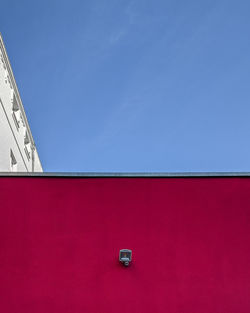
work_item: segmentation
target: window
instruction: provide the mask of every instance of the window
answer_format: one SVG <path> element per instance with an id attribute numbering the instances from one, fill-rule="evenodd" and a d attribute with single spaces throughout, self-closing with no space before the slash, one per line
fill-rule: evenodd
<path id="1" fill-rule="evenodd" d="M 18 131 L 20 127 L 21 117 L 20 110 L 17 102 L 15 94 L 13 92 L 12 105 L 12 116 L 15 124 L 17 128 Z"/>
<path id="2" fill-rule="evenodd" d="M 7 75 L 7 79 L 11 89 L 13 88 L 12 85 L 11 80 L 9 75 Z"/>
<path id="3" fill-rule="evenodd" d="M 25 123 L 23 117 L 21 113 L 20 116 L 20 120 L 24 128 L 26 129 Z"/>
<path id="4" fill-rule="evenodd" d="M 17 170 L 17 162 L 12 150 L 10 150 L 10 171 L 12 172 L 16 172 Z"/>
<path id="5" fill-rule="evenodd" d="M 5 66 L 4 58 L 2 54 L 0 54 L 0 58 L 4 69 L 6 69 L 6 64 Z"/>
<path id="6" fill-rule="evenodd" d="M 24 150 L 26 154 L 28 160 L 30 160 L 31 156 L 31 144 L 29 136 L 27 130 L 25 133 L 24 142 L 24 146 L 25 144 Z"/>

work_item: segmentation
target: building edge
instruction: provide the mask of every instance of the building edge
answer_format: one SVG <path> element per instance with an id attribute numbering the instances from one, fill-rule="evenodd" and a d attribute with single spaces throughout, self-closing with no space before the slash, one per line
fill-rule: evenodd
<path id="1" fill-rule="evenodd" d="M 0 172 L 0 177 L 44 177 L 67 178 L 239 178 L 250 177 L 250 172 Z"/>
<path id="2" fill-rule="evenodd" d="M 26 127 L 29 135 L 30 140 L 31 138 L 32 150 L 32 172 L 35 172 L 34 158 L 36 157 L 38 162 L 39 162 L 42 172 L 43 170 L 42 164 L 38 154 L 34 139 L 31 131 L 27 117 L 24 108 L 19 91 L 15 80 L 13 72 L 7 52 L 3 39 L 2 33 L 0 31 L 0 49 L 2 52 L 7 69 L 15 94 L 20 109 L 25 122 Z"/>

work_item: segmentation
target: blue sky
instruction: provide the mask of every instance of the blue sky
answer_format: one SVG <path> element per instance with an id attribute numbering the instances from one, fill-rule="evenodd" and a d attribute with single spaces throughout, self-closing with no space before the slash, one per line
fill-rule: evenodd
<path id="1" fill-rule="evenodd" d="M 10 0 L 1 2 L 0 27 L 39 154 L 45 171 L 159 171 L 163 172 L 184 171 L 250 171 L 250 0 L 158 0 L 138 0 L 134 1 L 108 0 L 69 0 L 51 1 Z"/>

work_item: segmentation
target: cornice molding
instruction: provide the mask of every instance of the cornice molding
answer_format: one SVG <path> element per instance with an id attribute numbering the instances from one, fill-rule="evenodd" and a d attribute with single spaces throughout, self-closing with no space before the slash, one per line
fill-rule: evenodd
<path id="1" fill-rule="evenodd" d="M 0 172 L 0 177 L 43 177 L 66 178 L 250 178 L 250 172 L 184 172 L 180 173 L 176 172 L 133 172 L 129 173 L 123 172 L 88 172 L 27 172 L 29 173 L 23 172 Z"/>

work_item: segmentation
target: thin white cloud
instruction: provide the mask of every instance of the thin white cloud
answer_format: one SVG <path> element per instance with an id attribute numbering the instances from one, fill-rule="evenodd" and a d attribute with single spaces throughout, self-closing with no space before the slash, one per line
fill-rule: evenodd
<path id="1" fill-rule="evenodd" d="M 127 34 L 128 30 L 129 29 L 124 28 L 122 29 L 120 31 L 112 33 L 109 39 L 110 44 L 116 44 L 118 42 Z"/>

